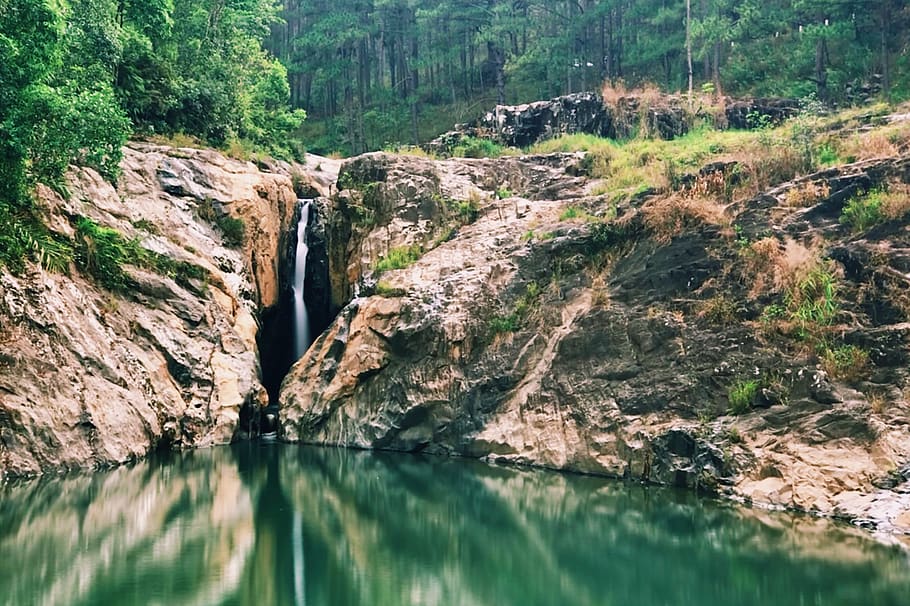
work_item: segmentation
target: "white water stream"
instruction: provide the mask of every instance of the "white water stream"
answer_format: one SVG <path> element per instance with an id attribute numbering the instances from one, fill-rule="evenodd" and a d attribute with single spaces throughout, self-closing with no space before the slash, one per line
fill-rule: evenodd
<path id="1" fill-rule="evenodd" d="M 310 335 L 309 318 L 304 299 L 304 287 L 308 249 L 306 238 L 311 200 L 301 200 L 300 218 L 297 227 L 297 241 L 294 270 L 294 283 L 293 287 L 294 299 L 294 350 L 295 360 L 301 358 L 310 344 Z"/>

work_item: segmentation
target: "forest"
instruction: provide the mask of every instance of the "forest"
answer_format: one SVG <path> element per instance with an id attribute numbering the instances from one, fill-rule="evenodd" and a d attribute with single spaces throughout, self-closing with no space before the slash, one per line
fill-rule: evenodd
<path id="1" fill-rule="evenodd" d="M 303 122 L 303 110 L 290 110 L 287 71 L 261 44 L 279 17 L 279 5 L 266 0 L 0 0 L 0 205 L 28 206 L 28 190 L 38 181 L 58 188 L 69 163 L 91 166 L 109 179 L 117 175 L 121 146 L 131 136 L 186 134 L 212 146 L 229 147 L 242 141 L 278 156 L 293 154 L 287 135 Z"/>
<path id="2" fill-rule="evenodd" d="M 632 87 L 647 84 L 669 91 L 686 91 L 690 67 L 696 89 L 738 95 L 802 97 L 812 93 L 828 103 L 848 104 L 865 100 L 869 90 L 893 99 L 910 96 L 907 47 L 910 30 L 910 9 L 899 0 L 292 0 L 283 3 L 282 20 L 273 24 L 267 47 L 287 66 L 293 106 L 305 108 L 312 118 L 305 128 L 310 149 L 355 153 L 399 143 L 421 143 L 457 121 L 469 120 L 498 103 L 522 103 L 583 90 L 597 90 L 603 81 Z"/>
<path id="3" fill-rule="evenodd" d="M 94 167 L 108 178 L 116 177 L 122 144 L 130 137 L 184 136 L 221 149 L 301 158 L 302 150 L 346 155 L 403 144 L 418 144 L 500 103 L 521 103 L 582 90 L 597 90 L 604 82 L 617 87 L 655 86 L 670 92 L 694 89 L 715 94 L 803 97 L 811 93 L 829 104 L 846 105 L 876 97 L 897 100 L 910 96 L 907 46 L 910 41 L 910 8 L 899 0 L 451 0 L 0 0 L 0 199 L 6 207 L 28 199 L 28 190 L 37 182 L 60 186 L 65 169 L 71 162 Z"/>

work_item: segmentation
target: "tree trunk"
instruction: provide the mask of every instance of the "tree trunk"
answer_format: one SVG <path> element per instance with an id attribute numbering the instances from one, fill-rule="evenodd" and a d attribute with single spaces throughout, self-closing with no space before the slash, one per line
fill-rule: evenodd
<path id="1" fill-rule="evenodd" d="M 691 108 L 692 103 L 693 89 L 693 67 L 692 56 L 691 33 L 691 0 L 686 0 L 686 48 L 687 58 L 688 80 L 688 87 L 689 103 Z"/>
<path id="2" fill-rule="evenodd" d="M 889 63 L 888 46 L 888 31 L 891 18 L 890 12 L 890 5 L 888 0 L 883 0 L 881 8 L 880 37 L 881 67 L 882 65 L 882 89 L 887 101 L 891 100 L 890 90 L 891 88 Z"/>
<path id="3" fill-rule="evenodd" d="M 714 85 L 715 95 L 719 97 L 723 94 L 722 90 L 719 67 L 721 55 L 721 42 L 715 42 L 713 49 L 712 78 Z"/>
<path id="4" fill-rule="evenodd" d="M 815 82 L 817 86 L 817 96 L 820 101 L 827 102 L 828 98 L 827 81 L 827 73 L 825 57 L 827 52 L 825 39 L 820 36 L 816 43 L 815 66 Z"/>

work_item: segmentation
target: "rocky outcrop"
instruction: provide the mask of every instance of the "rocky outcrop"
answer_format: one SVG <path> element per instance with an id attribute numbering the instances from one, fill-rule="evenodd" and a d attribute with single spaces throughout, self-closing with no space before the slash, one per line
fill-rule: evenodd
<path id="1" fill-rule="evenodd" d="M 615 105 L 605 105 L 603 99 L 595 93 L 587 92 L 558 97 L 550 100 L 515 106 L 500 105 L 473 122 L 457 126 L 455 130 L 444 134 L 426 145 L 428 150 L 444 155 L 451 152 L 464 136 L 489 138 L 509 147 L 525 148 L 539 141 L 565 134 L 584 133 L 616 139 L 629 137 L 640 131 L 646 131 L 664 139 L 671 139 L 686 133 L 691 125 L 678 97 L 662 97 L 650 100 L 636 95 L 621 98 Z"/>
<path id="2" fill-rule="evenodd" d="M 762 123 L 776 125 L 796 115 L 800 109 L 799 100 L 780 98 L 756 98 L 735 100 L 728 99 L 725 104 L 724 111 L 728 128 L 738 129 L 750 129 L 759 127 Z"/>
<path id="3" fill-rule="evenodd" d="M 584 92 L 517 106 L 498 106 L 475 121 L 459 125 L 454 130 L 441 135 L 425 146 L 430 152 L 448 156 L 465 137 L 488 138 L 508 147 L 525 148 L 538 142 L 565 134 L 583 133 L 614 139 L 623 139 L 646 133 L 654 137 L 668 140 L 687 134 L 695 118 L 716 122 L 719 127 L 750 129 L 765 123 L 776 125 L 800 111 L 798 101 L 790 99 L 768 98 L 738 100 L 724 98 L 720 104 L 723 109 L 722 119 L 704 110 L 688 108 L 684 96 L 632 94 L 618 98 L 615 102 L 605 103 L 601 96 L 592 92 Z"/>
<path id="4" fill-rule="evenodd" d="M 590 196 L 570 157 L 526 157 L 501 161 L 430 160 L 376 155 L 355 160 L 341 169 L 343 191 L 334 199 L 336 223 L 329 228 L 329 242 L 347 242 L 332 253 L 333 275 L 341 277 L 335 301 L 344 306 L 336 320 L 292 370 L 282 386 L 282 435 L 292 441 L 459 455 L 686 486 L 754 502 L 870 521 L 875 526 L 910 533 L 910 487 L 904 470 L 910 460 L 910 406 L 906 401 L 908 338 L 905 311 L 872 312 L 869 281 L 906 280 L 907 231 L 896 221 L 858 241 L 837 219 L 852 194 L 888 179 L 910 182 L 906 158 L 872 161 L 812 175 L 726 207 L 739 236 L 712 223 L 677 219 L 689 228 L 667 237 L 655 225 L 655 217 L 678 211 L 653 193 L 613 207 L 611 202 Z M 815 254 L 842 263 L 841 316 L 852 324 L 830 332 L 832 342 L 864 346 L 874 367 L 864 379 L 834 377 L 790 334 L 769 329 L 760 317 L 781 292 L 772 287 L 753 297 L 758 282 L 774 278 L 776 263 L 799 263 Z M 405 267 L 378 272 L 376 262 L 395 247 L 417 245 L 420 257 Z M 456 208 L 467 199 L 466 188 L 475 190 L 476 220 L 454 223 L 438 199 L 451 197 Z M 763 267 L 740 247 L 761 241 L 776 261 Z M 733 387 L 754 382 L 754 388 L 738 414 L 730 413 Z M 508 176 L 530 173 L 542 179 L 510 182 L 508 196 L 495 195 Z M 818 195 L 800 208 L 787 192 L 803 192 L 809 183 Z M 554 182 L 569 184 L 560 200 L 550 194 Z"/>
<path id="5" fill-rule="evenodd" d="M 45 188 L 39 188 L 39 205 L 51 230 L 65 237 L 73 237 L 75 219 L 82 216 L 138 242 L 142 248 L 196 269 L 188 276 L 127 266 L 129 288 L 113 293 L 70 268 L 69 275 L 46 272 L 34 265 L 18 276 L 0 268 L 0 475 L 34 474 L 49 469 L 107 465 L 133 459 L 159 447 L 192 447 L 228 442 L 240 433 L 239 417 L 242 407 L 253 412 L 268 403 L 261 382 L 257 347 L 258 313 L 277 301 L 284 244 L 297 202 L 290 166 L 277 164 L 262 168 L 209 151 L 132 143 L 123 151 L 122 176 L 115 188 L 90 169 L 73 170 L 68 177 L 69 197 L 65 199 Z M 231 241 L 218 225 L 229 217 L 242 227 L 242 241 Z M 307 182 L 306 167 L 295 167 L 298 182 Z"/>

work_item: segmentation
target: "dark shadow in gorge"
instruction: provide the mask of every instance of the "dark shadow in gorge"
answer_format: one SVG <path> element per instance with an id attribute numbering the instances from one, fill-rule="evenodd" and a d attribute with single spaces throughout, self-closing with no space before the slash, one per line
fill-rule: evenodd
<path id="1" fill-rule="evenodd" d="M 302 207 L 298 207 L 293 222 L 294 227 L 284 238 L 284 249 L 279 257 L 279 301 L 275 306 L 264 309 L 260 315 L 260 329 L 257 339 L 260 357 L 262 382 L 268 393 L 270 408 L 277 407 L 281 383 L 295 361 L 294 342 L 294 295 L 293 290 L 299 214 Z M 331 291 L 324 217 L 320 209 L 324 206 L 317 200 L 309 206 L 309 216 L 306 239 L 309 249 L 305 271 L 304 298 L 309 316 L 310 334 L 314 339 L 330 325 L 338 311 L 332 308 L 330 301 Z M 253 418 L 255 412 L 248 409 L 241 416 L 241 427 L 253 427 L 259 420 Z"/>

